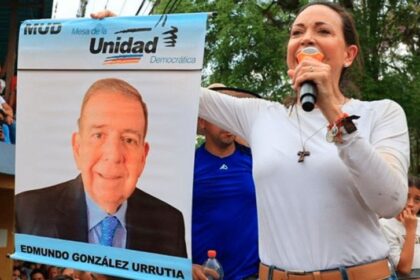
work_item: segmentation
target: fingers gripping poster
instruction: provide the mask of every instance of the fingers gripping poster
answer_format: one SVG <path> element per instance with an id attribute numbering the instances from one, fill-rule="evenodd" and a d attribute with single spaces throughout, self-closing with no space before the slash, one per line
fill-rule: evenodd
<path id="1" fill-rule="evenodd" d="M 18 62 L 19 96 L 17 112 L 19 119 L 16 159 L 16 230 L 15 241 L 16 251 L 13 258 L 134 279 L 191 279 L 190 241 L 193 161 L 198 102 L 207 14 L 177 14 L 160 16 L 107 18 L 102 20 L 85 19 L 69 20 L 40 20 L 23 22 L 20 29 Z"/>

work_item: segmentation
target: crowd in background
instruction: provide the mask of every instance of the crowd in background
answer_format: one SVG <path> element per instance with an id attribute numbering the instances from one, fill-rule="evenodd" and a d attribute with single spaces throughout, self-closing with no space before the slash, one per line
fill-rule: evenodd
<path id="1" fill-rule="evenodd" d="M 70 268 L 60 268 L 60 267 L 34 263 L 15 260 L 13 268 L 12 280 L 115 280 L 120 278 L 116 278 L 109 276 L 105 276 L 94 273 L 80 271 Z"/>
<path id="2" fill-rule="evenodd" d="M 6 82 L 2 79 L 0 79 L 0 142 L 3 142 L 11 144 L 15 144 L 16 140 L 16 116 L 15 111 L 12 106 L 10 106 L 6 99 L 5 92 L 6 86 Z M 11 90 L 16 92 L 17 80 L 16 75 L 12 78 Z"/>

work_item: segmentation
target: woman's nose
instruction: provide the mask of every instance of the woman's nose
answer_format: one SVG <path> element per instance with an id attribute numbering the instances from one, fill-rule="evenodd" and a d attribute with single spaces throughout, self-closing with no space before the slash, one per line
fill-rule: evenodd
<path id="1" fill-rule="evenodd" d="M 306 30 L 303 34 L 301 38 L 301 40 L 300 44 L 303 46 L 307 46 L 314 45 L 314 41 L 313 32 L 309 30 Z"/>

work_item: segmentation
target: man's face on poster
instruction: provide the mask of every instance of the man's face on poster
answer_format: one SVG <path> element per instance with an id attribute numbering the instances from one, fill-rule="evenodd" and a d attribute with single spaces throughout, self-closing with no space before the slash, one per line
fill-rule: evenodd
<path id="1" fill-rule="evenodd" d="M 133 193 L 138 179 L 144 168 L 149 148 L 148 144 L 145 140 L 145 120 L 142 105 L 134 97 L 125 95 L 121 93 L 98 91 L 89 98 L 82 111 L 79 123 L 79 131 L 73 134 L 72 141 L 74 157 L 78 168 L 80 170 L 85 190 L 94 201 L 104 210 L 109 213 L 114 213 L 123 202 Z"/>

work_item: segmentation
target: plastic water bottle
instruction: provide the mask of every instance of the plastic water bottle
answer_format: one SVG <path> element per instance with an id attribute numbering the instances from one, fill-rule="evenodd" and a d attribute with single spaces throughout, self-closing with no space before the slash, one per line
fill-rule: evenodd
<path id="1" fill-rule="evenodd" d="M 223 280 L 224 276 L 223 268 L 222 267 L 218 260 L 216 258 L 216 254 L 217 256 L 216 250 L 208 250 L 208 258 L 203 264 L 204 272 L 208 280 Z"/>

